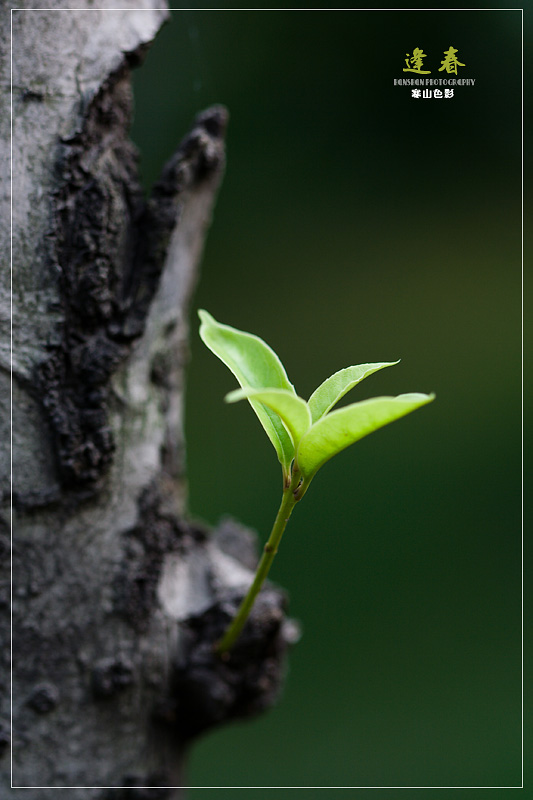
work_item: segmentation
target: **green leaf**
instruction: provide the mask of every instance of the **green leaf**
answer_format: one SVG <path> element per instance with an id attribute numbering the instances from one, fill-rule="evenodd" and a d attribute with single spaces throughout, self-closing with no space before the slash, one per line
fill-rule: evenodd
<path id="1" fill-rule="evenodd" d="M 347 367 L 333 374 L 314 391 L 308 401 L 313 423 L 323 416 L 350 390 L 368 376 L 386 367 L 400 363 L 396 362 L 386 362 L 370 363 Z"/>
<path id="2" fill-rule="evenodd" d="M 227 395 L 225 401 L 232 403 L 244 399 L 255 399 L 266 405 L 279 416 L 290 434 L 294 447 L 297 448 L 299 441 L 311 426 L 311 415 L 307 402 L 289 391 L 281 389 L 237 389 Z"/>
<path id="3" fill-rule="evenodd" d="M 434 395 L 414 393 L 391 397 L 378 397 L 362 401 L 334 411 L 318 420 L 301 439 L 297 453 L 297 464 L 304 478 L 309 481 L 321 466 L 334 455 L 366 435 L 430 402 L 434 399 Z"/>
<path id="4" fill-rule="evenodd" d="M 289 381 L 282 363 L 276 354 L 262 339 L 254 335 L 217 322 L 206 310 L 198 310 L 201 321 L 200 336 L 206 345 L 233 373 L 243 389 L 282 389 L 296 396 L 293 386 Z M 250 403 L 275 448 L 285 475 L 289 473 L 295 450 L 291 439 L 278 414 L 254 398 L 249 398 Z"/>

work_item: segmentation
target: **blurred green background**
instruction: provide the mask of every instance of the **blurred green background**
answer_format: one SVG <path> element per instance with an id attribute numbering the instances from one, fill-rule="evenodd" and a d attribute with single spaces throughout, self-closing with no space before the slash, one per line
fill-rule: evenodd
<path id="1" fill-rule="evenodd" d="M 286 688 L 278 707 L 256 720 L 213 731 L 192 750 L 188 782 L 197 787 L 274 787 L 516 786 L 521 784 L 521 397 L 521 15 L 519 11 L 175 11 L 135 77 L 136 115 L 132 136 L 141 150 L 144 181 L 150 185 L 199 110 L 216 101 L 230 109 L 227 170 L 217 204 L 193 307 L 186 421 L 191 513 L 213 524 L 228 513 L 267 537 L 279 501 L 280 471 L 272 448 L 249 407 L 221 402 L 236 381 L 199 340 L 195 308 L 205 307 L 220 321 L 260 334 L 280 355 L 299 394 L 305 397 L 330 373 L 350 364 L 402 358 L 398 367 L 375 374 L 348 396 L 347 401 L 407 391 L 436 391 L 437 402 L 354 445 L 325 466 L 292 519 L 270 577 L 290 591 L 290 614 L 302 622 L 303 637 L 291 654 Z M 453 77 L 437 70 L 450 44 L 458 49 L 459 77 L 476 79 L 474 87 L 456 87 L 453 99 L 412 99 L 410 88 L 392 85 L 395 78 L 416 77 L 402 71 L 406 54 L 421 46 L 432 78 Z M 308 797 L 307 789 L 279 789 L 276 798 Z M 388 790 L 358 791 L 358 796 L 390 797 Z M 191 791 L 195 800 L 214 796 L 210 788 Z M 480 788 L 459 793 L 475 799 L 488 793 Z M 272 797 L 267 788 L 254 790 L 253 798 Z M 512 789 L 500 789 L 490 797 L 510 797 Z M 429 788 L 416 797 L 436 796 Z"/>

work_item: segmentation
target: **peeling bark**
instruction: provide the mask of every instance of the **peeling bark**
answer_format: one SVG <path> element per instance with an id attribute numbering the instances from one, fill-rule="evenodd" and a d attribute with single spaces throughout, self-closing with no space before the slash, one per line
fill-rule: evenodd
<path id="1" fill-rule="evenodd" d="M 131 111 L 130 68 L 136 66 L 167 16 L 158 3 L 146 0 L 134 10 L 105 10 L 105 4 L 88 3 L 75 12 L 56 2 L 48 11 L 13 11 L 13 518 L 12 522 L 13 616 L 13 783 L 15 787 L 72 786 L 69 797 L 178 797 L 183 783 L 183 755 L 191 738 L 233 717 L 255 714 L 274 702 L 282 682 L 284 654 L 295 632 L 284 616 L 284 595 L 270 586 L 262 594 L 238 646 L 226 662 L 214 656 L 212 648 L 249 584 L 255 559 L 249 533 L 229 520 L 212 533 L 189 521 L 186 514 L 182 409 L 188 334 L 187 311 L 213 203 L 224 168 L 225 109 L 216 106 L 202 113 L 164 169 L 148 200 L 144 202 L 137 176 L 137 153 L 127 137 Z M 0 756 L 3 788 L 9 787 L 9 521 L 10 271 L 4 258 L 0 286 L 0 383 L 3 425 L 0 608 L 2 615 Z M 0 112 L 2 161 L 9 157 L 9 22 L 3 14 Z M 2 252 L 9 252 L 9 187 L 2 187 Z M 41 797 L 41 788 L 24 789 L 28 800 Z"/>

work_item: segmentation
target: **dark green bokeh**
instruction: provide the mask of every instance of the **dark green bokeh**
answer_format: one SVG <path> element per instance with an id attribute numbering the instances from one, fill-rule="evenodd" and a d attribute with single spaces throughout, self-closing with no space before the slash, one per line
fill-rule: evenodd
<path id="1" fill-rule="evenodd" d="M 298 392 L 306 397 L 330 372 L 356 362 L 402 359 L 400 365 L 371 377 L 346 400 L 407 391 L 436 391 L 437 402 L 354 445 L 323 468 L 290 523 L 271 577 L 290 591 L 291 613 L 302 622 L 304 636 L 291 655 L 287 686 L 279 706 L 258 720 L 221 729 L 200 741 L 192 752 L 189 782 L 196 786 L 515 786 L 521 784 L 521 508 L 520 349 L 521 327 L 521 14 L 517 11 L 425 12 L 305 11 L 176 11 L 135 78 L 137 113 L 132 136 L 141 149 L 144 178 L 149 186 L 197 111 L 216 101 L 229 107 L 228 164 L 204 258 L 202 277 L 192 308 L 205 307 L 219 320 L 260 334 L 280 355 Z M 235 380 L 200 342 L 194 312 L 186 423 L 191 513 L 213 523 L 228 513 L 267 536 L 279 501 L 280 473 L 273 450 L 250 409 L 221 402 Z M 422 46 L 433 79 L 450 44 L 466 66 L 457 77 L 476 78 L 475 87 L 458 87 L 452 100 L 412 100 L 410 89 L 392 85 L 403 73 L 405 53 Z M 305 790 L 278 789 L 275 797 L 303 798 Z M 211 790 L 196 789 L 193 798 L 213 797 Z M 486 795 L 481 789 L 467 792 L 470 799 Z M 271 797 L 257 788 L 252 797 Z"/>

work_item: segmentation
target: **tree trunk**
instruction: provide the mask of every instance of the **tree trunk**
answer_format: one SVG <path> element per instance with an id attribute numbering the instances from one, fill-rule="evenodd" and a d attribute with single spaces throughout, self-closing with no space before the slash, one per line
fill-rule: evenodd
<path id="1" fill-rule="evenodd" d="M 184 442 L 181 417 L 188 332 L 187 311 L 213 201 L 223 171 L 226 110 L 217 106 L 200 114 L 145 203 L 138 183 L 135 150 L 127 138 L 131 106 L 130 68 L 138 65 L 167 15 L 159 0 L 143 0 L 128 10 L 128 3 L 79 2 L 73 11 L 65 0 L 46 9 L 12 11 L 12 95 L 10 91 L 10 19 L 3 9 L 0 115 L 3 174 L 9 174 L 9 122 L 12 112 L 12 286 L 9 265 L 9 186 L 3 183 L 0 241 L 3 253 L 0 289 L 0 364 L 2 515 L 1 523 L 2 691 L 2 797 L 10 785 L 24 787 L 27 800 L 44 796 L 40 787 L 72 787 L 68 798 L 178 797 L 183 783 L 183 755 L 191 739 L 215 723 L 256 712 L 274 702 L 283 676 L 283 658 L 291 631 L 283 615 L 284 596 L 270 586 L 262 594 L 243 636 L 227 662 L 214 657 L 212 648 L 249 584 L 255 557 L 251 535 L 232 521 L 209 533 L 187 520 L 184 484 Z M 10 696 L 9 601 L 12 612 L 12 691 Z M 9 445 L 12 431 L 12 483 Z"/>

